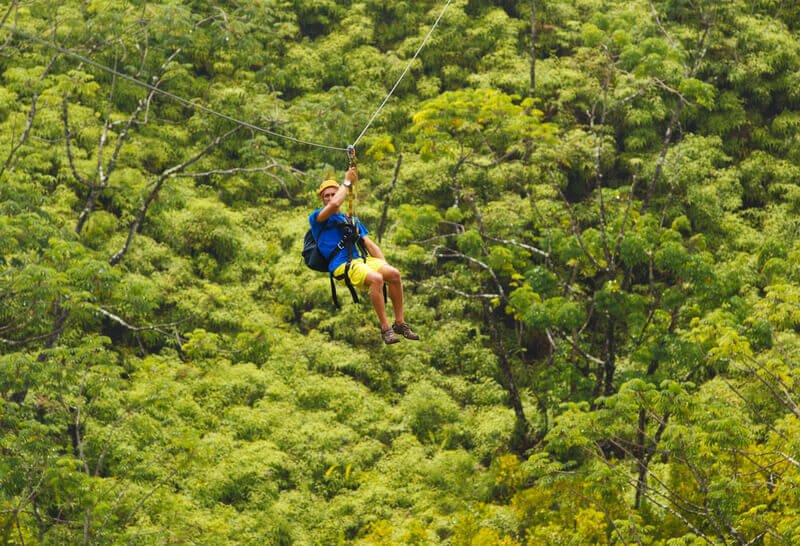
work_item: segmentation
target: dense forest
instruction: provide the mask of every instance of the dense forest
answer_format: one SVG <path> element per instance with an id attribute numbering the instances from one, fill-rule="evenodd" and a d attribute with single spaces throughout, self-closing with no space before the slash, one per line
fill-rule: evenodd
<path id="1" fill-rule="evenodd" d="M 0 8 L 0 544 L 474 545 L 767 545 L 800 543 L 800 3 L 788 0 L 151 0 L 5 0 Z M 407 320 L 423 340 L 384 347 L 370 302 L 332 306 L 327 275 L 306 269 L 299 255 L 320 181 L 347 170 L 346 146 L 356 144 L 359 173 L 356 213 L 404 278 Z"/>

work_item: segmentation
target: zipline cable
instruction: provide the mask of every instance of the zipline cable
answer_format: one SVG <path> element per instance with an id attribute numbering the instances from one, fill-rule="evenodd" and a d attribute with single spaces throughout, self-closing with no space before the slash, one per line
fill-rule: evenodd
<path id="1" fill-rule="evenodd" d="M 168 97 L 185 106 L 208 113 L 250 129 L 276 137 L 302 144 L 320 148 L 346 152 L 347 148 L 333 146 L 307 141 L 272 131 L 216 111 L 208 107 L 195 103 L 169 92 L 120 72 L 112 68 L 92 60 L 78 53 L 14 28 L 3 25 L 2 28 L 29 40 L 57 51 L 63 54 L 80 60 L 85 63 L 110 73 L 118 77 L 157 93 Z"/>
<path id="2" fill-rule="evenodd" d="M 349 157 L 350 150 L 356 146 L 382 110 L 410 69 L 438 25 L 452 0 L 447 0 L 442 10 L 433 24 L 417 50 L 385 98 L 370 118 L 363 130 L 351 145 L 345 148 L 308 141 L 275 132 L 214 110 L 208 107 L 195 103 L 114 69 L 101 63 L 92 60 L 74 51 L 65 48 L 36 36 L 5 25 L 0 25 L 0 27 L 12 33 L 76 59 L 154 92 L 170 98 L 175 101 L 188 107 L 208 113 L 261 133 L 302 144 L 325 149 L 347 152 Z"/>
<path id="3" fill-rule="evenodd" d="M 372 116 L 362 131 L 351 146 L 355 147 L 371 125 L 407 73 L 432 34 L 449 6 L 452 0 L 448 0 L 426 36 L 412 58 L 409 62 L 400 76 L 386 97 Z"/>
<path id="4" fill-rule="evenodd" d="M 364 128 L 354 142 L 347 147 L 348 164 L 350 168 L 355 168 L 355 147 L 377 117 L 405 76 L 433 33 L 450 4 L 452 0 L 447 0 L 442 10 L 417 50 L 383 101 L 371 117 Z M 354 216 L 355 203 L 357 194 L 357 184 L 354 184 L 350 193 L 349 210 L 349 215 L 352 220 Z M 386 299 L 386 288 L 384 284 L 384 302 Z"/>

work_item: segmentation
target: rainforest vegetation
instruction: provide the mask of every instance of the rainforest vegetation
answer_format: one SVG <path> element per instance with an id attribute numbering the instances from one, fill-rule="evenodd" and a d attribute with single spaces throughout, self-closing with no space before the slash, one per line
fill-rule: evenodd
<path id="1" fill-rule="evenodd" d="M 66 0 L 2 0 L 0 18 L 0 544 L 495 545 L 767 545 L 800 543 L 800 3 L 785 0 Z M 346 171 L 345 147 L 355 142 L 406 67 L 410 68 L 356 146 L 359 177 L 356 213 L 405 279 L 406 318 L 423 341 L 384 346 L 370 304 L 332 306 L 327 275 L 306 269 L 299 255 L 320 180 Z M 411 60 L 442 13 L 418 57 Z"/>

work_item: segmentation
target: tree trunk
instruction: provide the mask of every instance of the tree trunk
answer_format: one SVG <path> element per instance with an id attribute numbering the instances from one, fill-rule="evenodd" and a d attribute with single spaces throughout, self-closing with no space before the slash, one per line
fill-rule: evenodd
<path id="1" fill-rule="evenodd" d="M 505 350 L 500 341 L 501 345 L 500 350 L 498 355 L 500 368 L 508 395 L 510 403 L 514 411 L 516 419 L 514 432 L 514 436 L 511 441 L 511 448 L 521 453 L 529 447 L 530 425 L 525 415 L 521 399 L 514 380 L 510 364 L 505 353 Z"/>
<path id="2" fill-rule="evenodd" d="M 521 454 L 530 447 L 531 441 L 530 436 L 531 426 L 527 419 L 516 384 L 508 357 L 508 353 L 503 338 L 503 333 L 498 325 L 498 320 L 489 306 L 485 304 L 484 311 L 491 325 L 491 332 L 502 378 L 503 385 L 508 395 L 510 404 L 515 413 L 516 419 L 514 434 L 510 442 L 511 449 Z"/>

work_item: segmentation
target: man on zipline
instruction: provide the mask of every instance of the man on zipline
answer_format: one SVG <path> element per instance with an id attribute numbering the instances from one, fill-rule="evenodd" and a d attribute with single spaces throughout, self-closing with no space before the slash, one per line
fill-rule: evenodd
<path id="1" fill-rule="evenodd" d="M 401 341 L 400 335 L 410 340 L 419 340 L 419 336 L 413 332 L 403 318 L 403 290 L 400 272 L 386 262 L 381 250 L 367 235 L 368 231 L 359 220 L 355 220 L 356 238 L 360 238 L 362 246 L 351 241 L 349 245 L 344 244 L 349 227 L 348 222 L 349 218 L 339 210 L 345 200 L 352 184 L 359 182 L 356 168 L 352 167 L 347 172 L 342 186 L 330 179 L 322 182 L 317 191 L 324 205 L 310 214 L 309 219 L 312 233 L 322 254 L 329 257 L 329 270 L 338 281 L 344 279 L 346 273 L 352 286 L 358 289 L 368 289 L 371 302 L 380 322 L 381 333 L 384 343 L 391 344 Z M 391 326 L 387 319 L 383 291 L 384 282 L 388 285 L 388 293 L 393 305 L 395 321 Z"/>

